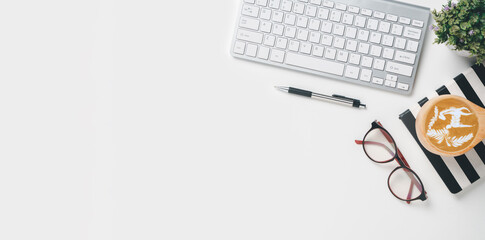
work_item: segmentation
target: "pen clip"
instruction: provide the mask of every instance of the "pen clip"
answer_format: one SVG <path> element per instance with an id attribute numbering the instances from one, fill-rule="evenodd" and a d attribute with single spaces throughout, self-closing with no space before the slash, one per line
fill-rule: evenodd
<path id="1" fill-rule="evenodd" d="M 352 106 L 358 108 L 362 107 L 365 108 L 366 108 L 366 105 L 361 103 L 360 100 L 347 97 L 339 95 L 334 94 L 331 96 L 339 99 L 346 100 L 352 102 Z"/>
<path id="2" fill-rule="evenodd" d="M 357 99 L 350 98 L 340 95 L 333 94 L 332 97 L 339 98 L 340 99 L 352 101 L 356 100 Z"/>

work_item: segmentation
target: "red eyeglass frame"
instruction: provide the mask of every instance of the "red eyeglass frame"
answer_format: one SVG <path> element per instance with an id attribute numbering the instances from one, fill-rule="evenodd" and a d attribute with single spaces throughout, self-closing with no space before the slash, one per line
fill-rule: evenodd
<path id="1" fill-rule="evenodd" d="M 370 130 L 364 136 L 363 140 L 355 140 L 355 143 L 362 145 L 365 153 L 369 159 L 377 163 L 387 163 L 395 160 L 398 162 L 399 166 L 393 170 L 390 174 L 388 178 L 388 187 L 392 194 L 397 198 L 410 204 L 411 201 L 420 200 L 425 201 L 427 198 L 427 194 L 425 190 L 422 182 L 418 175 L 411 169 L 408 163 L 397 146 L 393 138 L 389 132 L 384 128 L 380 122 L 376 120 L 377 121 L 372 122 L 372 126 Z M 402 168 L 412 173 L 412 175 L 408 173 L 411 180 L 410 188 L 408 192 L 408 199 L 401 198 L 396 194 L 395 194 L 390 186 L 390 178 L 394 172 Z M 373 144 L 377 144 L 382 146 L 386 148 L 394 156 L 388 160 L 384 161 L 377 161 L 372 158 L 367 152 L 364 145 L 369 143 Z M 395 153 L 390 149 L 382 143 L 370 141 L 365 141 L 367 135 L 375 129 L 378 129 L 383 132 L 383 134 L 388 142 L 393 145 L 396 150 Z M 412 199 L 409 198 L 412 195 L 413 187 L 414 186 L 423 190 L 420 195 Z"/>

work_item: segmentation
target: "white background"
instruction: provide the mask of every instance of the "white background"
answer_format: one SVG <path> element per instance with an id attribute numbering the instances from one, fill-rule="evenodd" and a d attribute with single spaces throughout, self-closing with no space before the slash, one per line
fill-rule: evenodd
<path id="1" fill-rule="evenodd" d="M 18 0 L 0 2 L 0 239 L 245 239 L 483 239 L 485 235 L 485 185 L 482 179 L 457 196 L 450 193 L 398 118 L 402 111 L 468 67 L 473 61 L 459 57 L 444 46 L 432 44 L 434 35 L 428 33 L 413 95 L 404 96 L 235 59 L 228 55 L 240 0 L 190 1 L 121 0 L 47 1 Z M 376 118 L 391 132 L 412 167 L 422 177 L 430 199 L 408 205 L 394 198 L 387 189 L 386 180 L 395 164 L 379 165 L 370 162 L 353 140 L 362 137 Z M 369 106 L 366 111 L 297 97 L 276 91 L 274 85 L 293 86 L 325 93 L 337 93 L 361 99 Z M 408 2 L 438 9 L 444 0 L 423 1 L 410 0 Z"/>

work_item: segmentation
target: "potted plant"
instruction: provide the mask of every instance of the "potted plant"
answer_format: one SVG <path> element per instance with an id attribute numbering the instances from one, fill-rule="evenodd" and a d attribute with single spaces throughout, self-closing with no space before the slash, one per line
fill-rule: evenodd
<path id="1" fill-rule="evenodd" d="M 436 35 L 435 43 L 440 44 L 444 43 L 454 50 L 461 52 L 467 52 L 467 55 L 477 57 L 477 63 L 482 63 L 485 59 L 485 0 L 461 0 L 457 3 L 454 3 L 450 0 L 438 12 L 435 8 L 432 12 L 433 17 L 437 24 L 430 25 L 430 29 L 433 30 Z"/>

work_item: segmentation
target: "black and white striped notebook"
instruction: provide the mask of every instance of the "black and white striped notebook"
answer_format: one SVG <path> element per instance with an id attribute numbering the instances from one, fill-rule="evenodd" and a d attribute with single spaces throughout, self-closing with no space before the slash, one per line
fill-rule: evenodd
<path id="1" fill-rule="evenodd" d="M 483 64 L 475 65 L 465 71 L 456 77 L 451 81 L 417 103 L 401 114 L 400 118 L 419 145 L 445 184 L 452 193 L 458 193 L 468 186 L 477 181 L 481 177 L 485 177 L 485 140 L 478 144 L 475 148 L 463 155 L 456 157 L 443 157 L 432 153 L 428 151 L 422 146 L 417 137 L 415 129 L 415 119 L 422 106 L 430 99 L 440 95 L 450 94 L 464 97 L 471 101 L 479 106 L 484 107 L 485 101 L 485 68 Z"/>

